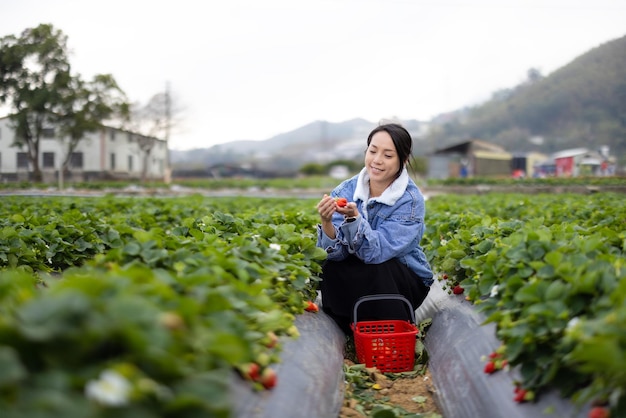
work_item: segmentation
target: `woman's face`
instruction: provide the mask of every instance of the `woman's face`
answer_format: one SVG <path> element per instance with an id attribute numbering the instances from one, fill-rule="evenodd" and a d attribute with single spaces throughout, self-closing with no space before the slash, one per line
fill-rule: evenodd
<path id="1" fill-rule="evenodd" d="M 386 131 L 380 131 L 374 134 L 366 151 L 365 158 L 365 166 L 370 177 L 370 182 L 383 183 L 385 187 L 392 183 L 395 179 L 400 167 L 400 161 L 391 137 Z"/>

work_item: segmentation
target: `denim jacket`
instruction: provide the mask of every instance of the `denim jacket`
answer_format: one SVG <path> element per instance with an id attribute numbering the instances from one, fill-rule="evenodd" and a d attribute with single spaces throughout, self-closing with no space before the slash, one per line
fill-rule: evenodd
<path id="1" fill-rule="evenodd" d="M 335 213 L 332 219 L 335 229 L 336 239 L 331 239 L 323 232 L 321 225 L 317 225 L 317 246 L 325 249 L 330 261 L 340 261 L 352 254 L 368 264 L 378 264 L 396 257 L 421 278 L 425 285 L 430 286 L 433 282 L 433 273 L 420 244 L 424 231 L 425 200 L 420 190 L 410 178 L 405 168 L 402 173 L 379 197 L 369 198 L 369 177 L 364 167 L 359 174 L 342 182 L 331 193 L 331 197 L 344 197 L 356 203 L 360 215 L 355 222 L 346 222 L 341 214 Z"/>

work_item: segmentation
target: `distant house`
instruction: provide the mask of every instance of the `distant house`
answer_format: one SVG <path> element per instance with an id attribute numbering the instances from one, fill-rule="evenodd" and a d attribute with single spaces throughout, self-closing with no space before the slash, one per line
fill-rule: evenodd
<path id="1" fill-rule="evenodd" d="M 577 148 L 565 150 L 552 154 L 549 161 L 553 167 L 546 175 L 552 175 L 560 177 L 595 176 L 612 174 L 610 169 L 614 164 L 615 159 L 608 155 L 608 150 L 605 146 L 601 151 L 592 151 L 585 148 Z M 539 167 L 546 165 L 545 162 Z"/>
<path id="2" fill-rule="evenodd" d="M 110 127 L 104 127 L 100 130 L 89 134 L 80 142 L 70 158 L 69 172 L 64 175 L 67 181 L 88 181 L 92 179 L 141 179 L 145 173 L 145 178 L 151 180 L 164 180 L 166 172 L 167 146 L 166 141 Z M 2 117 L 0 121 L 0 180 L 5 181 L 27 181 L 31 179 L 32 171 L 29 161 L 26 147 L 19 148 L 12 145 L 14 141 L 14 130 L 8 117 Z M 53 126 L 46 128 L 40 141 L 39 164 L 45 182 L 54 182 L 57 178 L 67 152 L 64 144 L 57 136 Z M 143 151 L 150 148 L 149 152 Z"/>
<path id="3" fill-rule="evenodd" d="M 511 175 L 511 163 L 513 156 L 503 148 L 495 144 L 480 140 L 471 140 L 438 150 L 429 156 L 428 171 L 428 177 L 435 179 L 443 179 L 453 177 L 500 176 L 507 176 Z"/>
<path id="4" fill-rule="evenodd" d="M 514 177 L 532 177 L 536 176 L 536 169 L 540 164 L 548 159 L 548 155 L 535 152 L 529 152 L 527 153 L 514 153 L 511 164 L 512 173 Z"/>
<path id="5" fill-rule="evenodd" d="M 350 176 L 349 168 L 347 166 L 343 165 L 335 165 L 330 168 L 329 172 L 329 176 L 336 179 L 344 179 Z"/>

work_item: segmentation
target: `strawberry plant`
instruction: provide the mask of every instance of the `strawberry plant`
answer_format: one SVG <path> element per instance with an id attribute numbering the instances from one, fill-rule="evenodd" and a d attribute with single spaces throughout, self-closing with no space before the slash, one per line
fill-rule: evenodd
<path id="1" fill-rule="evenodd" d="M 0 409 L 9 416 L 105 416 L 109 407 L 130 415 L 167 415 L 228 416 L 228 382 L 231 371 L 246 369 L 251 385 L 258 390 L 268 390 L 279 384 L 270 365 L 280 361 L 280 338 L 297 338 L 294 315 L 303 313 L 307 302 L 316 297 L 317 277 L 325 252 L 315 247 L 313 224 L 318 220 L 312 204 L 305 213 L 301 202 L 266 200 L 188 198 L 178 200 L 109 198 L 76 200 L 61 198 L 48 198 L 44 212 L 37 198 L 9 197 L 1 215 L 3 240 L 0 252 L 0 336 Z M 43 410 L 51 396 L 56 402 Z M 18 206 L 24 215 L 13 215 Z M 54 247 L 56 254 L 44 253 Z"/>
<path id="2" fill-rule="evenodd" d="M 618 415 L 626 413 L 626 381 L 622 372 L 626 366 L 626 351 L 624 305 L 626 290 L 624 286 L 626 238 L 625 224 L 626 212 L 621 195 L 597 194 L 582 198 L 571 195 L 548 196 L 490 195 L 476 198 L 444 196 L 429 200 L 429 228 L 425 235 L 425 249 L 434 267 L 448 276 L 445 285 L 451 288 L 462 286 L 467 296 L 486 317 L 486 322 L 495 322 L 497 334 L 506 348 L 503 355 L 509 364 L 520 367 L 525 392 L 537 393 L 548 388 L 557 388 L 566 396 L 579 403 L 594 401 L 609 402 Z"/>

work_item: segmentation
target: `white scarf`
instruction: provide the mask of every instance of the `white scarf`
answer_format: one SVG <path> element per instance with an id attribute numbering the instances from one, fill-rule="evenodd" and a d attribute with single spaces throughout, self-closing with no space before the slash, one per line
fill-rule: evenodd
<path id="1" fill-rule="evenodd" d="M 403 195 L 406 190 L 409 181 L 409 177 L 406 168 L 403 168 L 401 175 L 389 186 L 385 189 L 381 195 L 371 199 L 389 206 L 394 205 L 399 198 Z M 367 204 L 370 200 L 369 175 L 365 166 L 358 175 L 357 183 L 353 197 L 353 202 L 360 198 L 364 203 L 362 209 L 365 217 L 367 220 Z"/>

